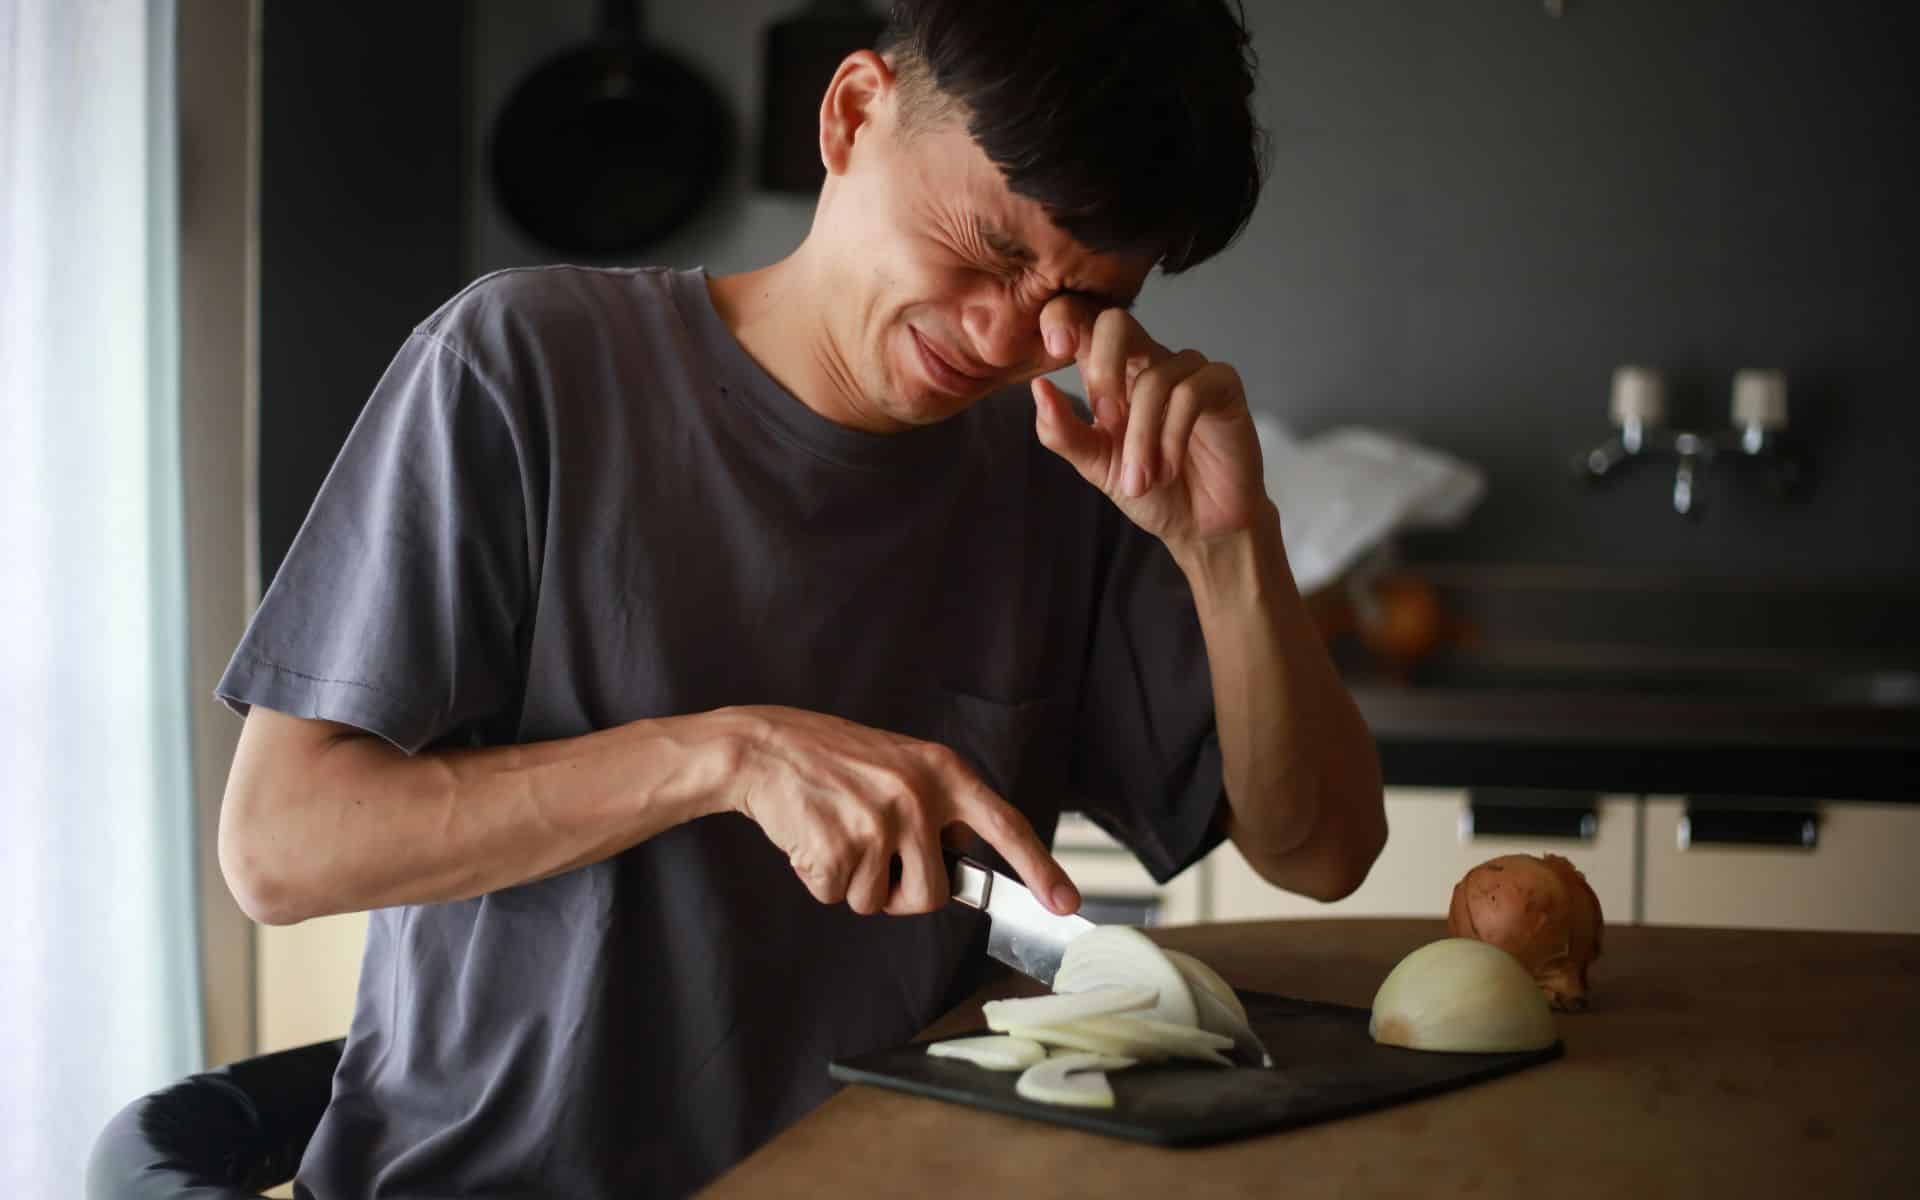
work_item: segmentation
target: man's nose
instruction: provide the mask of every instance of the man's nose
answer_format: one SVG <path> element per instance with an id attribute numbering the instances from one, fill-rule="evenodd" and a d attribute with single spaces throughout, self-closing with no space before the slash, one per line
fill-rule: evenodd
<path id="1" fill-rule="evenodd" d="M 1029 307 L 1004 294 L 972 297 L 962 310 L 962 325 L 974 353 L 987 365 L 1002 369 L 1024 365 L 1034 358 L 1040 335 L 1038 309 Z"/>

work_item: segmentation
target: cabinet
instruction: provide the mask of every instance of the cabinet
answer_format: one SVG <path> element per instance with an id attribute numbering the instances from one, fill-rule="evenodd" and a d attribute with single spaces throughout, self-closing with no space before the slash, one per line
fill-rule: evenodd
<path id="1" fill-rule="evenodd" d="M 1207 887 L 1208 873 L 1200 863 L 1164 885 L 1158 884 L 1131 853 L 1085 817 L 1070 813 L 1062 816 L 1053 844 L 1056 856 L 1082 893 L 1084 913 L 1099 923 L 1191 924 L 1208 919 Z M 1144 921 L 1139 909 L 1151 909 Z"/>
<path id="2" fill-rule="evenodd" d="M 1287 917 L 1388 916 L 1445 917 L 1455 884 L 1474 866 L 1498 855 L 1556 853 L 1568 858 L 1588 877 L 1609 923 L 1628 923 L 1635 918 L 1635 858 L 1638 835 L 1635 797 L 1602 795 L 1596 802 L 1589 837 L 1494 835 L 1474 831 L 1467 820 L 1468 796 L 1463 790 L 1389 788 L 1384 801 L 1390 831 L 1387 844 L 1364 884 L 1347 898 L 1327 904 L 1277 889 L 1256 874 L 1232 844 L 1221 845 L 1202 865 L 1210 871 L 1211 919 L 1226 921 Z"/>
<path id="3" fill-rule="evenodd" d="M 313 919 L 293 926 L 259 926 L 256 935 L 256 979 L 259 1052 L 265 1053 L 345 1036 L 351 1022 L 368 920 L 364 912 Z"/>
<path id="4" fill-rule="evenodd" d="M 1916 881 L 1913 864 L 1920 853 L 1920 805 L 1835 802 L 1807 806 L 1818 808 L 1817 838 L 1813 847 L 1704 844 L 1700 838 L 1679 836 L 1687 810 L 1685 798 L 1654 796 L 1645 801 L 1644 914 L 1649 924 L 1920 933 L 1920 881 Z"/>

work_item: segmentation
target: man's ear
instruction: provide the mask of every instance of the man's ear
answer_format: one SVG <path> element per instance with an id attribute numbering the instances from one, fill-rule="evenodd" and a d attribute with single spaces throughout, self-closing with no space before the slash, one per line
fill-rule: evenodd
<path id="1" fill-rule="evenodd" d="M 870 128 L 885 104 L 891 103 L 895 90 L 895 77 L 885 60 L 872 50 L 860 50 L 851 54 L 839 65 L 823 96 L 819 121 L 821 157 L 827 172 L 832 175 L 845 174 L 857 136 Z"/>

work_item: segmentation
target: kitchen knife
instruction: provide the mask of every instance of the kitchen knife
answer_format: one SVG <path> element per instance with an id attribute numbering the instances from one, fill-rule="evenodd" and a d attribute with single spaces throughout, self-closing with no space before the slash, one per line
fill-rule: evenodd
<path id="1" fill-rule="evenodd" d="M 1049 911 L 1022 883 L 943 847 L 953 900 L 983 911 L 990 919 L 988 955 L 1051 988 L 1069 941 L 1095 927 L 1094 923 L 1077 915 L 1061 916 Z"/>
<path id="2" fill-rule="evenodd" d="M 985 912 L 990 920 L 988 954 L 993 958 L 1052 988 L 1068 942 L 1097 926 L 1079 915 L 1060 916 L 1045 908 L 1025 885 L 943 846 L 953 900 Z M 1270 1069 L 1275 1063 L 1261 1040 L 1249 1028 L 1236 1038 L 1235 1050 L 1247 1061 Z"/>

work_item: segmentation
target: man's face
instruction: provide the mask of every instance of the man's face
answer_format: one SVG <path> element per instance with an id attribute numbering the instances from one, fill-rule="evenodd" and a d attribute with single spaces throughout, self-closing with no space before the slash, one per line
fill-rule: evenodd
<path id="1" fill-rule="evenodd" d="M 832 179 L 833 193 L 821 210 L 832 229 L 835 306 L 827 318 L 839 356 L 860 425 L 881 432 L 928 424 L 953 416 L 993 391 L 1031 379 L 1060 365 L 1048 357 L 1040 339 L 1041 308 L 1063 292 L 1083 295 L 1088 320 L 1101 309 L 1129 304 L 1153 266 L 1147 254 L 1092 254 L 1054 226 L 1038 203 L 1010 192 L 1001 174 L 955 119 L 903 132 L 886 104 L 857 137 L 845 174 Z"/>

